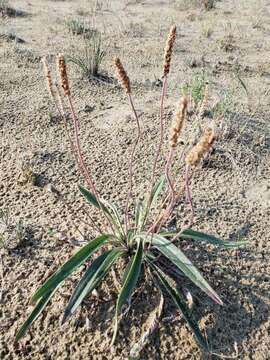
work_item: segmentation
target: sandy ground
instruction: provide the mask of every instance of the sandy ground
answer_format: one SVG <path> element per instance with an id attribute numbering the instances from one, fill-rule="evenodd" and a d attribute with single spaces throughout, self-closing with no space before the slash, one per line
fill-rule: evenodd
<path id="1" fill-rule="evenodd" d="M 136 165 L 136 181 L 141 184 L 137 191 L 142 195 L 148 183 L 150 171 L 149 162 L 153 155 L 158 134 L 158 121 L 157 117 L 163 47 L 170 24 L 177 24 L 178 32 L 165 108 L 168 127 L 173 109 L 184 83 L 191 81 L 195 74 L 205 72 L 209 81 L 210 101 L 212 105 L 226 94 L 231 94 L 232 100 L 223 121 L 223 132 L 210 157 L 196 172 L 191 184 L 196 211 L 195 228 L 229 239 L 244 238 L 250 242 L 247 248 L 238 252 L 234 250 L 218 250 L 211 247 L 184 243 L 183 247 L 224 300 L 225 305 L 221 307 L 213 304 L 190 285 L 189 290 L 200 300 L 196 302 L 196 313 L 210 345 L 217 355 L 203 355 L 181 317 L 170 303 L 166 308 L 158 329 L 141 355 L 141 359 L 217 359 L 224 355 L 228 358 L 265 360 L 270 358 L 269 324 L 269 257 L 270 247 L 269 224 L 270 202 L 269 110 L 270 68 L 270 1 L 226 0 L 216 2 L 216 8 L 207 12 L 196 6 L 196 1 L 81 1 L 22 0 L 10 2 L 14 8 L 24 11 L 27 15 L 1 19 L 1 34 L 12 33 L 26 42 L 7 41 L 7 36 L 0 37 L 0 128 L 1 132 L 0 207 L 10 213 L 10 235 L 7 248 L 1 248 L 0 359 L 127 359 L 131 347 L 140 337 L 141 325 L 156 301 L 156 293 L 146 291 L 136 297 L 129 313 L 123 320 L 117 343 L 113 351 L 109 349 L 116 292 L 109 278 L 100 291 L 105 301 L 89 297 L 82 308 L 66 326 L 60 327 L 60 317 L 78 275 L 83 273 L 83 267 L 57 291 L 53 301 L 19 344 L 14 344 L 14 335 L 30 310 L 29 299 L 34 290 L 66 259 L 76 250 L 85 239 L 95 235 L 89 228 L 83 200 L 78 193 L 77 184 L 82 183 L 69 149 L 63 128 L 59 121 L 51 116 L 54 112 L 45 88 L 40 58 L 46 55 L 52 64 L 58 51 L 68 55 L 80 50 L 80 40 L 68 33 L 65 23 L 66 18 L 79 18 L 101 30 L 106 55 L 100 72 L 113 77 L 112 59 L 116 54 L 121 57 L 133 82 L 136 107 L 140 111 L 143 127 L 143 137 Z M 79 114 L 83 149 L 99 190 L 104 197 L 122 204 L 127 190 L 127 161 L 134 133 L 134 126 L 125 96 L 116 84 L 83 80 L 75 65 L 70 65 L 70 75 L 76 108 Z M 22 165 L 28 162 L 39 180 L 36 186 L 22 181 Z M 175 212 L 175 222 L 180 225 L 188 219 L 189 211 L 182 200 Z M 16 244 L 15 227 L 22 223 L 22 241 Z M 187 123 L 186 134 L 193 132 L 193 124 Z M 240 82 L 239 78 L 245 83 L 248 96 Z M 53 186 L 57 190 L 57 194 L 48 190 Z M 8 230 L 1 225 L 1 234 Z M 97 214 L 87 208 L 94 218 Z"/>

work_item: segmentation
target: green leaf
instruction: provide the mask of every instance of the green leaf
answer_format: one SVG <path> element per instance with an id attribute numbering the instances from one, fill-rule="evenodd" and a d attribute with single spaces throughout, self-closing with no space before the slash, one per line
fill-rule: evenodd
<path id="1" fill-rule="evenodd" d="M 101 209 L 106 212 L 106 213 L 110 215 L 110 213 L 108 209 L 104 205 L 99 203 L 95 195 L 91 192 L 80 185 L 79 184 L 79 189 L 82 194 L 86 199 L 89 203 L 93 205 L 99 209 Z"/>
<path id="2" fill-rule="evenodd" d="M 129 270 L 125 277 L 125 279 L 118 297 L 116 306 L 115 323 L 114 332 L 111 344 L 112 346 L 115 341 L 118 329 L 118 318 L 121 312 L 122 307 L 129 299 L 137 283 L 140 274 L 143 255 L 143 241 L 139 239 L 137 250 L 135 254 L 132 259 L 132 262 L 129 268 Z"/>
<path id="3" fill-rule="evenodd" d="M 125 235 L 125 232 L 122 225 L 120 214 L 116 206 L 113 204 L 107 201 L 103 200 L 101 200 L 103 204 L 105 204 L 109 212 L 109 214 L 114 224 L 117 228 L 119 232 L 122 236 L 124 239 Z"/>
<path id="4" fill-rule="evenodd" d="M 48 303 L 50 299 L 56 290 L 56 288 L 51 291 L 47 293 L 41 298 L 27 319 L 21 327 L 17 334 L 16 335 L 15 341 L 19 341 L 24 335 L 28 329 L 35 320 L 39 315 Z"/>
<path id="5" fill-rule="evenodd" d="M 105 252 L 93 261 L 86 271 L 84 275 L 78 284 L 72 295 L 66 308 L 62 322 L 62 324 L 66 321 L 68 317 L 72 315 L 83 300 L 87 294 L 94 290 L 106 275 L 117 258 L 122 255 L 125 251 L 119 248 L 115 248 Z"/>
<path id="6" fill-rule="evenodd" d="M 150 207 L 156 205 L 157 199 L 159 195 L 162 190 L 166 179 L 165 175 L 163 175 L 158 181 L 153 188 L 150 195 Z"/>
<path id="7" fill-rule="evenodd" d="M 206 233 L 195 231 L 191 229 L 187 229 L 178 234 L 180 238 L 188 239 L 192 239 L 196 240 L 205 241 L 209 243 L 227 248 L 237 247 L 244 246 L 249 242 L 241 240 L 239 241 L 228 241 L 219 239 L 214 236 L 206 234 Z"/>
<path id="8" fill-rule="evenodd" d="M 106 241 L 112 236 L 110 235 L 104 234 L 91 241 L 83 247 L 76 253 L 65 263 L 50 277 L 47 280 L 34 294 L 32 298 L 32 302 L 36 302 L 37 300 L 45 295 L 55 288 L 67 277 L 95 251 L 98 248 Z"/>
<path id="9" fill-rule="evenodd" d="M 141 230 L 143 223 L 145 211 L 145 208 L 142 202 L 142 201 L 139 200 L 136 205 L 135 210 L 135 225 L 139 232 Z"/>
<path id="10" fill-rule="evenodd" d="M 140 228 L 138 228 L 138 231 L 141 231 L 146 222 L 147 219 L 150 211 L 156 204 L 157 203 L 157 199 L 159 195 L 162 190 L 166 179 L 165 175 L 164 175 L 160 177 L 160 178 L 154 186 L 147 201 L 146 205 L 143 212 L 141 224 L 142 224 Z"/>
<path id="11" fill-rule="evenodd" d="M 190 328 L 194 334 L 196 339 L 198 343 L 205 351 L 209 351 L 208 346 L 206 340 L 203 336 L 196 321 L 193 317 L 191 312 L 186 303 L 181 293 L 167 281 L 165 274 L 155 265 L 150 262 L 148 262 L 151 268 L 155 270 L 155 272 L 161 283 L 170 297 L 171 297 L 175 304 L 181 312 L 183 316 L 187 322 Z"/>
<path id="12" fill-rule="evenodd" d="M 189 279 L 201 289 L 210 297 L 216 302 L 221 305 L 223 305 L 222 301 L 217 294 L 211 287 L 192 263 L 184 254 L 184 253 L 168 240 L 154 233 L 152 236 L 152 246 L 158 250 L 165 256 L 183 272 Z M 150 241 L 151 237 L 148 237 L 147 240 Z"/>
<path id="13" fill-rule="evenodd" d="M 118 230 L 118 231 L 124 238 L 124 229 L 123 229 L 121 221 L 119 212 L 116 207 L 116 206 L 110 203 L 110 202 L 100 198 L 99 203 L 95 195 L 83 187 L 79 185 L 79 190 L 89 203 L 102 210 L 107 214 L 109 218 Z"/>

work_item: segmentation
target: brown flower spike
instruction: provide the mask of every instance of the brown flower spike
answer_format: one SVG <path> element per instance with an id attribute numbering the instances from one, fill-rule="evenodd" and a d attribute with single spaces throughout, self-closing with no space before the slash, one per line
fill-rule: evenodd
<path id="1" fill-rule="evenodd" d="M 118 78 L 121 83 L 124 90 L 127 94 L 130 94 L 131 92 L 130 81 L 128 76 L 122 64 L 120 59 L 116 57 L 115 59 L 114 57 L 114 63 L 117 73 Z"/>
<path id="2" fill-rule="evenodd" d="M 57 59 L 58 65 L 59 74 L 61 82 L 61 83 L 64 93 L 65 96 L 70 96 L 70 90 L 68 78 L 66 68 L 66 64 L 64 56 L 61 54 L 59 54 Z"/>
<path id="3" fill-rule="evenodd" d="M 185 160 L 187 165 L 193 166 L 197 165 L 202 158 L 210 149 L 215 139 L 214 131 L 210 128 L 206 128 L 204 131 L 203 135 L 199 142 L 195 145 L 187 155 Z"/>
<path id="4" fill-rule="evenodd" d="M 51 74 L 51 72 L 48 67 L 48 65 L 45 58 L 42 59 L 42 60 L 44 72 L 47 82 L 47 86 L 48 90 L 49 93 L 53 100 L 54 98 L 55 100 L 55 93 L 54 86 Z"/>
<path id="5" fill-rule="evenodd" d="M 177 144 L 178 139 L 184 124 L 184 123 L 186 112 L 188 102 L 186 97 L 182 97 L 180 100 L 175 112 L 172 123 L 170 131 L 170 143 L 171 147 L 175 147 Z"/>
<path id="6" fill-rule="evenodd" d="M 175 41 L 176 35 L 176 27 L 175 25 L 171 27 L 167 40 L 164 52 L 164 58 L 163 73 L 163 77 L 167 76 L 170 70 L 170 66 L 172 54 L 173 46 Z"/>

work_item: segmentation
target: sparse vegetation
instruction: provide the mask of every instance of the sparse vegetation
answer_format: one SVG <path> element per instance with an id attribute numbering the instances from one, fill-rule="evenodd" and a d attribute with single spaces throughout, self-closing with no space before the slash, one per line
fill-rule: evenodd
<path id="1" fill-rule="evenodd" d="M 190 82 L 188 82 L 183 86 L 182 90 L 185 95 L 190 97 L 194 102 L 196 107 L 202 100 L 203 100 L 207 83 L 205 72 L 201 72 L 194 75 Z"/>
<path id="2" fill-rule="evenodd" d="M 183 292 L 177 285 L 176 277 L 171 275 L 181 273 L 182 282 L 184 276 L 209 296 L 216 304 L 223 305 L 222 300 L 180 248 L 180 239 L 189 239 L 227 248 L 232 248 L 245 245 L 245 241 L 224 241 L 210 235 L 192 229 L 194 212 L 189 185 L 190 174 L 208 153 L 216 137 L 214 129 L 210 127 L 203 127 L 201 137 L 195 146 L 186 152 L 184 169 L 185 179 L 183 184 L 191 211 L 188 227 L 178 229 L 168 229 L 167 224 L 176 205 L 177 193 L 171 169 L 176 157 L 175 151 L 185 123 L 188 101 L 186 96 L 179 99 L 171 125 L 169 139 L 169 149 L 163 174 L 158 178 L 157 173 L 157 165 L 164 142 L 164 105 L 176 28 L 172 27 L 167 40 L 164 57 L 162 91 L 160 107 L 160 138 L 156 145 L 156 152 L 153 162 L 149 190 L 144 200 L 132 199 L 132 190 L 134 186 L 134 168 L 135 157 L 141 138 L 141 124 L 134 105 L 131 83 L 122 63 L 119 58 L 115 58 L 114 63 L 117 75 L 129 102 L 135 121 L 137 132 L 130 152 L 128 175 L 129 187 L 124 209 L 121 213 L 116 206 L 100 196 L 93 180 L 93 176 L 85 164 L 80 143 L 77 114 L 74 109 L 64 55 L 58 55 L 58 69 L 64 97 L 67 101 L 73 121 L 74 131 L 74 140 L 70 136 L 71 148 L 88 188 L 79 185 L 79 190 L 89 204 L 99 211 L 103 219 L 102 227 L 98 236 L 86 244 L 57 270 L 32 296 L 32 302 L 37 304 L 28 318 L 19 331 L 16 338 L 18 340 L 23 336 L 29 327 L 45 307 L 63 281 L 71 275 L 76 268 L 87 261 L 93 254 L 102 248 L 102 252 L 94 258 L 79 281 L 69 300 L 62 319 L 62 325 L 73 315 L 88 294 L 97 290 L 104 279 L 121 257 L 125 265 L 122 269 L 121 279 L 115 279 L 119 291 L 116 304 L 111 346 L 115 343 L 124 305 L 131 304 L 131 298 L 139 284 L 152 282 L 160 293 L 160 301 L 156 312 L 155 319 L 161 316 L 164 299 L 170 298 L 186 321 L 203 351 L 210 351 L 207 341 L 190 309 Z M 207 100 L 205 83 L 197 77 L 196 82 L 192 87 L 194 99 L 201 100 L 201 107 L 204 107 Z M 50 94 L 54 99 L 58 89 L 45 62 L 45 72 Z M 141 351 L 151 333 L 151 327 L 144 335 L 144 339 L 136 349 L 132 349 L 133 356 Z M 62 119 L 66 123 L 66 116 L 61 99 L 57 107 Z M 141 291 L 140 285 L 137 291 Z"/>
<path id="3" fill-rule="evenodd" d="M 83 35 L 84 38 L 90 38 L 90 39 L 97 34 L 97 30 L 89 28 L 89 27 L 84 24 L 81 20 L 77 19 L 67 19 L 65 22 L 65 24 L 69 32 L 74 35 Z"/>
<path id="4" fill-rule="evenodd" d="M 81 71 L 82 75 L 88 79 L 90 79 L 94 77 L 98 77 L 99 73 L 100 66 L 105 55 L 105 52 L 102 47 L 102 42 L 101 35 L 97 32 L 92 34 L 91 38 L 85 38 L 83 42 L 82 49 L 77 51 L 74 55 L 68 57 L 68 60 L 78 66 Z"/>

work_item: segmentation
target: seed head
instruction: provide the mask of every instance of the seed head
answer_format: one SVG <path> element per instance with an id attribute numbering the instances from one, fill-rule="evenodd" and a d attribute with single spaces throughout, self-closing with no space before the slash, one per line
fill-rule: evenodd
<path id="1" fill-rule="evenodd" d="M 70 90 L 68 78 L 66 68 L 66 64 L 64 56 L 61 54 L 59 54 L 57 59 L 57 63 L 58 67 L 59 75 L 61 83 L 64 93 L 65 96 L 69 96 L 70 94 Z"/>
<path id="2" fill-rule="evenodd" d="M 114 66 L 115 66 L 118 78 L 122 85 L 122 87 L 127 94 L 130 94 L 131 92 L 130 81 L 128 76 L 122 64 L 120 59 L 116 57 L 115 59 L 114 57 Z"/>
<path id="3" fill-rule="evenodd" d="M 203 135 L 200 140 L 191 150 L 187 155 L 185 160 L 187 165 L 197 165 L 204 155 L 209 152 L 210 149 L 215 139 L 215 135 L 213 130 L 210 128 L 206 128 L 204 131 Z"/>
<path id="4" fill-rule="evenodd" d="M 171 147 L 175 147 L 177 144 L 178 139 L 184 124 L 184 123 L 186 112 L 188 101 L 187 103 L 187 99 L 185 96 L 181 98 L 177 107 L 173 118 L 171 127 L 170 132 L 170 143 Z"/>
<path id="5" fill-rule="evenodd" d="M 176 27 L 175 25 L 171 27 L 167 40 L 164 52 L 164 58 L 163 73 L 163 77 L 167 75 L 169 75 L 168 74 L 170 70 L 170 66 L 172 54 L 173 46 L 175 41 L 176 35 Z"/>
<path id="6" fill-rule="evenodd" d="M 48 91 L 50 95 L 53 100 L 55 99 L 55 93 L 54 84 L 52 79 L 51 72 L 48 67 L 48 65 L 45 58 L 42 58 L 43 67 L 45 76 L 46 78 Z"/>

